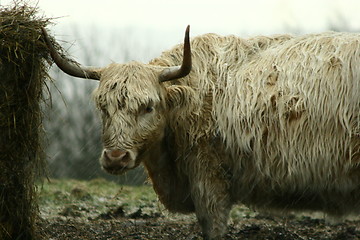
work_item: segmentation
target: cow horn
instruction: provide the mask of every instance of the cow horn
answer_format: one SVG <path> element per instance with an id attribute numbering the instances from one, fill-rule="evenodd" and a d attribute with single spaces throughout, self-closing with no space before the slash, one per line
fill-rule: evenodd
<path id="1" fill-rule="evenodd" d="M 181 66 L 171 67 L 166 69 L 161 73 L 159 77 L 159 81 L 162 82 L 168 81 L 180 78 L 187 76 L 190 72 L 192 67 L 191 52 L 190 42 L 189 37 L 190 26 L 188 25 L 186 29 L 184 42 L 183 61 Z"/>
<path id="2" fill-rule="evenodd" d="M 46 28 L 41 28 L 44 39 L 47 46 L 49 48 L 50 54 L 53 60 L 60 69 L 64 72 L 72 76 L 76 77 L 89 79 L 100 80 L 100 69 L 91 68 L 87 67 L 82 67 L 70 62 L 62 57 L 60 55 L 56 50 L 52 44 L 50 39 L 45 29 Z"/>

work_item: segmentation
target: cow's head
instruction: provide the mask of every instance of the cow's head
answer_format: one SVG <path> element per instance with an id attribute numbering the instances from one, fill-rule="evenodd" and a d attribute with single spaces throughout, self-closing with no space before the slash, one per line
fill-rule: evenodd
<path id="1" fill-rule="evenodd" d="M 125 64 L 112 64 L 103 68 L 87 68 L 76 65 L 66 60 L 60 56 L 54 48 L 45 30 L 43 29 L 44 38 L 49 48 L 52 57 L 57 66 L 66 73 L 72 76 L 89 79 L 100 80 L 99 86 L 94 93 L 94 97 L 97 107 L 101 112 L 103 124 L 103 140 L 104 148 L 100 160 L 103 169 L 112 174 L 120 174 L 139 165 L 141 161 L 141 156 L 150 148 L 155 144 L 159 143 L 163 136 L 166 119 L 165 113 L 170 106 L 184 98 L 182 91 L 173 87 L 165 87 L 163 82 L 181 78 L 189 74 L 191 70 L 191 52 L 189 38 L 189 25 L 186 30 L 184 45 L 184 53 L 182 66 L 164 67 L 147 64 L 132 62 Z"/>

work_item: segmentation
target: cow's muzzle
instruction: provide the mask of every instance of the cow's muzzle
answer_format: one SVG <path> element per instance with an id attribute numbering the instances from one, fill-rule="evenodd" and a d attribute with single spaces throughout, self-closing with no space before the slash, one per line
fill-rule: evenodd
<path id="1" fill-rule="evenodd" d="M 120 174 L 125 171 L 127 170 L 135 167 L 135 160 L 133 156 L 130 151 L 122 150 L 118 149 L 112 150 L 105 149 L 102 154 L 100 161 L 102 166 L 104 170 L 111 174 Z"/>

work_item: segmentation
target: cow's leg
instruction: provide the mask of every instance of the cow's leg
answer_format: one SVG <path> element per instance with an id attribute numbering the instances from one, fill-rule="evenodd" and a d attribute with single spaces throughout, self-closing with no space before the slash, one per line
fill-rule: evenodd
<path id="1" fill-rule="evenodd" d="M 202 151 L 197 157 L 196 161 L 193 161 L 192 171 L 194 171 L 190 176 L 192 198 L 195 206 L 195 210 L 198 221 L 202 229 L 203 233 L 205 239 L 220 239 L 226 233 L 227 227 L 227 222 L 231 205 L 229 190 L 229 184 L 226 179 L 226 174 L 221 166 L 220 161 L 214 158 L 214 155 L 210 156 Z"/>

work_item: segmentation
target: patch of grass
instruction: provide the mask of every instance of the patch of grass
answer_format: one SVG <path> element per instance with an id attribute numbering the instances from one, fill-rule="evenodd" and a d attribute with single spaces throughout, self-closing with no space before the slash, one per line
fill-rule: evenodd
<path id="1" fill-rule="evenodd" d="M 163 207 L 153 189 L 151 185 L 134 186 L 120 185 L 114 182 L 108 181 L 104 179 L 96 179 L 88 181 L 68 179 L 51 179 L 38 186 L 40 190 L 39 203 L 42 216 L 46 218 L 55 218 L 61 216 L 83 217 L 85 219 L 95 219 L 101 215 L 116 211 L 123 210 L 128 217 L 140 210 L 143 214 L 158 215 L 162 215 L 174 220 L 185 219 L 195 219 L 194 215 L 187 215 L 170 213 Z M 257 213 L 242 205 L 235 205 L 230 214 L 230 222 L 235 223 L 239 222 L 244 218 L 256 217 Z"/>
<path id="2" fill-rule="evenodd" d="M 151 186 L 146 185 L 140 186 L 124 186 L 102 179 L 95 179 L 90 181 L 86 181 L 67 179 L 51 179 L 38 186 L 40 191 L 39 200 L 40 210 L 43 218 L 56 218 L 58 215 L 67 217 L 72 216 L 82 217 L 85 219 L 93 219 L 103 214 L 121 206 L 128 215 L 141 209 L 144 212 L 152 213 L 159 210 L 157 197 Z"/>

